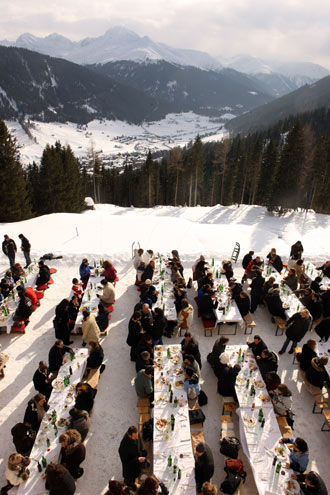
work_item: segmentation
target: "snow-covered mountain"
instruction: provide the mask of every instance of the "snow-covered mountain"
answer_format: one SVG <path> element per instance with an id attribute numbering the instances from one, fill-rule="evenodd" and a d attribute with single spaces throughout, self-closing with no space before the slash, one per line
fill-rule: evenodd
<path id="1" fill-rule="evenodd" d="M 171 63 L 187 66 L 194 66 L 205 69 L 211 69 L 218 70 L 222 68 L 221 63 L 215 58 L 204 52 L 194 50 L 173 48 L 165 44 L 156 42 L 145 36 L 142 37 L 132 31 L 120 26 L 116 26 L 107 30 L 105 34 L 99 37 L 93 38 L 86 38 L 78 42 L 74 42 L 63 36 L 54 33 L 43 38 L 34 36 L 32 34 L 26 33 L 17 38 L 16 42 L 0 41 L 0 44 L 25 48 L 44 54 L 56 57 L 64 58 L 72 62 L 83 64 L 103 64 L 112 61 L 122 60 L 143 61 L 148 60 L 152 61 L 159 60 L 165 60 Z"/>

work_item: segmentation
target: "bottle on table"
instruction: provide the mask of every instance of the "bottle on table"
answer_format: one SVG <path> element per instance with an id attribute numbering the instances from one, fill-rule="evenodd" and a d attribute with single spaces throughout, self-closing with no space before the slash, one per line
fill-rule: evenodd
<path id="1" fill-rule="evenodd" d="M 277 462 L 277 456 L 275 455 L 273 459 L 272 465 L 275 466 Z"/>
<path id="2" fill-rule="evenodd" d="M 170 393 L 169 402 L 172 403 L 173 401 L 173 392 L 171 389 Z"/>
<path id="3" fill-rule="evenodd" d="M 178 471 L 178 480 L 180 480 L 182 476 L 182 473 L 180 468 Z"/>
<path id="4" fill-rule="evenodd" d="M 168 465 L 167 463 L 168 467 L 170 467 L 172 466 L 172 458 L 170 454 L 168 457 Z"/>
<path id="5" fill-rule="evenodd" d="M 171 357 L 171 353 L 169 347 L 167 350 L 167 358 L 169 359 Z"/>
<path id="6" fill-rule="evenodd" d="M 46 443 L 48 449 L 50 446 L 50 441 L 48 437 L 46 439 Z"/>
<path id="7" fill-rule="evenodd" d="M 45 468 L 47 465 L 47 461 L 45 457 L 43 455 L 41 461 L 43 467 Z"/>
<path id="8" fill-rule="evenodd" d="M 282 466 L 281 461 L 279 461 L 276 467 L 276 474 L 279 474 Z"/>
<path id="9" fill-rule="evenodd" d="M 175 395 L 174 402 L 174 407 L 177 407 L 178 403 L 178 400 L 176 396 Z"/>
<path id="10" fill-rule="evenodd" d="M 174 431 L 175 421 L 174 415 L 172 413 L 170 422 L 171 426 L 171 430 Z"/>

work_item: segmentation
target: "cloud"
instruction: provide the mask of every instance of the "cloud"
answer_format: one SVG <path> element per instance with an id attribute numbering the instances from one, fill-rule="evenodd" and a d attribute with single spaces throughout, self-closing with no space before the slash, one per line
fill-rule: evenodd
<path id="1" fill-rule="evenodd" d="M 57 32 L 75 40 L 103 34 L 111 25 L 123 25 L 142 35 L 147 35 L 156 40 L 178 47 L 204 50 L 214 55 L 228 56 L 245 53 L 263 58 L 272 58 L 302 60 L 318 62 L 330 67 L 330 52 L 329 48 L 330 32 L 330 3 L 320 0 L 316 0 L 312 3 L 299 0 L 208 0 L 197 0 L 119 0 L 70 0 L 55 0 L 51 3 L 38 0 L 17 0 L 3 7 L 0 22 L 1 38 L 14 39 L 25 31 L 38 36 L 44 36 L 52 32 Z"/>

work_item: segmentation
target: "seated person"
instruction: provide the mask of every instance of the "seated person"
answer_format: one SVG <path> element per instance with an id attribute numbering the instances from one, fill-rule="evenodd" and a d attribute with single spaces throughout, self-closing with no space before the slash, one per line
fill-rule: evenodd
<path id="1" fill-rule="evenodd" d="M 194 398 L 200 394 L 200 389 L 199 378 L 197 374 L 193 368 L 186 366 L 184 369 L 184 389 L 187 394 L 188 398 L 190 399 Z"/>
<path id="2" fill-rule="evenodd" d="M 27 425 L 30 426 L 33 431 L 37 432 L 39 429 L 42 420 L 45 413 L 49 408 L 47 404 L 46 398 L 42 393 L 38 393 L 29 401 L 25 413 L 23 422 Z"/>
<path id="3" fill-rule="evenodd" d="M 224 351 L 225 353 L 226 346 L 229 342 L 229 338 L 225 336 L 222 336 L 217 339 L 214 344 L 211 353 L 207 356 L 207 360 L 213 369 L 214 368 L 215 368 L 219 362 L 220 356 Z"/>
<path id="4" fill-rule="evenodd" d="M 309 457 L 308 446 L 305 440 L 299 437 L 295 438 L 282 438 L 279 443 L 288 443 L 293 445 L 289 455 L 289 462 L 286 463 L 286 467 L 298 473 L 304 473 L 307 467 L 309 461 Z"/>
<path id="5" fill-rule="evenodd" d="M 15 283 L 20 280 L 21 277 L 25 277 L 26 275 L 26 274 L 23 268 L 20 263 L 15 263 L 12 267 L 11 269 L 13 278 Z"/>
<path id="6" fill-rule="evenodd" d="M 15 446 L 16 452 L 24 456 L 29 456 L 33 447 L 34 442 L 36 434 L 29 426 L 24 423 L 18 423 L 11 429 L 11 433 L 13 437 L 13 442 Z"/>
<path id="7" fill-rule="evenodd" d="M 181 342 L 181 346 L 183 357 L 184 360 L 186 354 L 193 355 L 200 367 L 200 369 L 202 368 L 201 363 L 201 357 L 199 349 L 199 345 L 197 341 L 192 335 L 190 332 L 186 332 L 184 338 Z"/>
<path id="8" fill-rule="evenodd" d="M 272 391 L 271 398 L 274 408 L 275 414 L 282 416 L 286 416 L 288 411 L 291 411 L 292 405 L 292 394 L 289 388 L 284 384 L 279 384 L 276 389 Z"/>
<path id="9" fill-rule="evenodd" d="M 82 295 L 83 291 L 82 288 L 82 284 L 77 278 L 73 278 L 72 281 L 72 289 L 71 289 L 74 295 L 78 297 L 78 299 L 80 299 Z"/>
<path id="10" fill-rule="evenodd" d="M 204 320 L 211 320 L 216 321 L 216 318 L 213 310 L 217 308 L 218 304 L 214 291 L 210 288 L 201 298 L 199 304 L 199 309 L 201 317 Z"/>
<path id="11" fill-rule="evenodd" d="M 115 301 L 115 289 L 112 283 L 109 282 L 105 279 L 101 280 L 101 282 L 103 287 L 103 291 L 102 295 L 97 294 L 97 298 L 98 296 L 102 302 L 106 305 L 112 305 Z"/>
<path id="12" fill-rule="evenodd" d="M 267 349 L 263 349 L 261 352 L 260 356 L 257 356 L 257 364 L 259 368 L 261 374 L 263 378 L 264 379 L 267 373 L 273 371 L 277 372 L 278 366 L 278 357 L 276 353 Z"/>
<path id="13" fill-rule="evenodd" d="M 236 299 L 236 303 L 242 317 L 243 318 L 247 316 L 249 314 L 250 310 L 250 300 L 247 293 L 245 291 L 241 291 Z"/>
<path id="14" fill-rule="evenodd" d="M 233 367 L 228 366 L 223 369 L 220 379 L 218 381 L 218 393 L 223 396 L 233 397 L 236 402 L 238 402 L 235 387 L 236 379 L 241 369 L 241 365 L 237 364 Z"/>
<path id="15" fill-rule="evenodd" d="M 94 404 L 94 400 L 97 390 L 92 388 L 88 383 L 79 382 L 76 386 L 76 399 L 74 407 L 77 409 L 87 411 L 89 414 L 92 409 Z"/>
<path id="16" fill-rule="evenodd" d="M 329 316 L 325 318 L 315 327 L 315 331 L 320 338 L 320 342 L 322 341 L 327 342 L 329 338 L 330 334 L 330 316 Z"/>
<path id="17" fill-rule="evenodd" d="M 25 326 L 29 323 L 28 319 L 32 313 L 33 308 L 31 300 L 26 296 L 25 291 L 26 290 L 21 290 L 18 292 L 19 300 L 16 310 L 14 314 L 13 319 L 15 322 L 19 321 L 28 320 L 26 321 L 25 322 Z"/>
<path id="18" fill-rule="evenodd" d="M 328 495 L 328 491 L 326 486 L 324 482 L 318 473 L 314 471 L 311 471 L 306 474 L 301 474 L 295 475 L 295 479 L 297 479 L 300 484 L 301 490 L 304 495 Z"/>
<path id="19" fill-rule="evenodd" d="M 299 365 L 300 369 L 305 372 L 310 367 L 312 359 L 317 356 L 317 345 L 315 340 L 311 339 L 310 339 L 303 345 L 302 350 L 302 352 L 296 355 Z"/>
<path id="20" fill-rule="evenodd" d="M 328 260 L 321 266 L 316 268 L 317 270 L 321 270 L 323 272 L 323 276 L 324 276 L 330 279 L 330 260 Z"/>
<path id="21" fill-rule="evenodd" d="M 74 408 L 73 408 L 69 411 L 70 417 L 70 423 L 69 428 L 77 430 L 80 434 L 82 439 L 82 441 L 84 441 L 89 431 L 90 425 L 90 419 L 89 415 L 87 411 L 81 410 Z"/>
<path id="22" fill-rule="evenodd" d="M 104 357 L 104 352 L 102 346 L 96 341 L 91 340 L 90 342 L 89 340 L 89 355 L 87 359 L 86 368 L 87 373 L 90 369 L 95 369 L 99 368 L 102 364 Z"/>
<path id="23" fill-rule="evenodd" d="M 266 374 L 265 381 L 266 388 L 269 394 L 272 395 L 274 390 L 281 384 L 281 380 L 279 376 L 276 372 L 270 372 Z"/>
<path id="24" fill-rule="evenodd" d="M 314 387 L 318 388 L 321 391 L 319 392 L 321 395 L 323 386 L 325 385 L 330 389 L 330 379 L 328 374 L 325 368 L 328 362 L 328 357 L 323 356 L 321 357 L 316 357 L 312 358 L 310 366 L 306 369 L 306 381 Z M 320 399 L 315 399 L 318 400 Z"/>
<path id="25" fill-rule="evenodd" d="M 272 316 L 275 317 L 281 318 L 282 320 L 286 320 L 286 316 L 285 311 L 283 307 L 282 301 L 280 297 L 280 291 L 277 284 L 274 284 L 272 289 L 268 291 L 268 293 L 265 299 L 269 311 Z M 274 286 L 277 285 L 277 287 Z"/>
<path id="26" fill-rule="evenodd" d="M 49 267 L 45 264 L 43 260 L 40 260 L 38 264 L 39 268 L 39 273 L 38 277 L 36 281 L 36 286 L 38 287 L 44 285 L 48 283 L 51 277 L 50 271 Z"/>
<path id="27" fill-rule="evenodd" d="M 306 306 L 308 310 L 309 310 L 314 322 L 319 323 L 321 319 L 323 311 L 323 306 L 322 301 L 319 295 L 313 292 L 312 293 L 312 297 L 310 303 Z"/>
<path id="28" fill-rule="evenodd" d="M 135 388 L 138 398 L 149 398 L 152 402 L 154 397 L 153 380 L 153 366 L 147 366 L 147 368 L 140 370 L 137 374 L 135 380 Z"/>
<path id="29" fill-rule="evenodd" d="M 264 342 L 259 335 L 255 335 L 252 342 L 247 342 L 248 346 L 252 351 L 254 355 L 255 358 L 260 357 L 261 357 L 261 355 L 262 351 L 267 349 L 267 345 Z"/>
<path id="30" fill-rule="evenodd" d="M 317 294 L 320 294 L 322 291 L 321 286 L 322 278 L 318 276 L 312 281 L 310 286 L 311 290 Z"/>
<path id="31" fill-rule="evenodd" d="M 283 279 L 287 286 L 293 291 L 297 290 L 298 286 L 298 280 L 295 269 L 294 268 L 290 268 L 288 275 Z"/>
<path id="32" fill-rule="evenodd" d="M 104 270 L 102 274 L 107 281 L 113 283 L 116 281 L 117 277 L 117 272 L 112 263 L 111 262 L 106 260 L 104 262 L 102 266 Z"/>
<path id="33" fill-rule="evenodd" d="M 40 360 L 38 369 L 35 372 L 33 378 L 33 383 L 36 390 L 42 394 L 43 394 L 48 400 L 50 396 L 53 388 L 49 379 L 49 375 L 46 362 L 45 361 L 41 361 Z"/>
<path id="34" fill-rule="evenodd" d="M 98 305 L 98 313 L 95 319 L 98 326 L 100 330 L 100 332 L 104 332 L 107 328 L 109 324 L 109 312 L 105 306 L 100 302 Z"/>
<path id="35" fill-rule="evenodd" d="M 149 366 L 153 366 L 154 363 L 152 358 L 151 357 L 149 352 L 145 350 L 144 349 L 136 358 L 136 372 L 138 373 L 140 370 L 145 369 Z"/>
<path id="36" fill-rule="evenodd" d="M 267 256 L 267 257 L 269 260 L 269 264 L 273 266 L 277 272 L 281 272 L 283 268 L 283 264 L 282 260 L 280 256 L 276 254 L 276 249 L 275 252 L 272 250 L 274 252 L 270 252 Z"/>
<path id="37" fill-rule="evenodd" d="M 70 347 L 64 346 L 63 341 L 58 339 L 52 347 L 49 352 L 48 360 L 49 366 L 49 372 L 53 374 L 52 379 L 56 377 L 58 372 L 61 367 L 63 363 L 63 358 L 65 353 L 68 352 L 74 355 L 74 351 Z"/>

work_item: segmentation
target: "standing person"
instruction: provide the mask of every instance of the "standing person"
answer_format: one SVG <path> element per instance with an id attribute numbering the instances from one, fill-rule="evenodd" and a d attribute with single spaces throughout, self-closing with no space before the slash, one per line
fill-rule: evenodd
<path id="1" fill-rule="evenodd" d="M 30 256 L 31 245 L 29 241 L 23 234 L 19 234 L 19 236 L 18 236 L 21 240 L 21 249 L 23 252 L 25 258 L 26 264 L 24 268 L 27 268 L 32 262 Z"/>
<path id="2" fill-rule="evenodd" d="M 238 402 L 235 387 L 236 379 L 238 374 L 240 373 L 241 367 L 238 363 L 233 367 L 229 366 L 225 366 L 222 371 L 220 378 L 218 381 L 218 393 L 223 396 L 229 397 L 233 397 L 236 402 Z M 223 353 L 222 357 L 225 355 Z"/>
<path id="3" fill-rule="evenodd" d="M 194 311 L 192 306 L 189 303 L 187 299 L 183 299 L 181 303 L 182 307 L 182 308 L 178 315 L 177 322 L 179 328 L 185 330 L 185 331 L 189 330 L 192 324 Z"/>
<path id="4" fill-rule="evenodd" d="M 63 359 L 65 352 L 69 352 L 74 355 L 73 351 L 70 347 L 64 346 L 63 341 L 59 339 L 55 343 L 51 348 L 49 352 L 48 358 L 49 368 L 49 372 L 53 374 L 52 379 L 56 377 L 59 370 L 63 363 Z"/>
<path id="5" fill-rule="evenodd" d="M 293 260 L 296 260 L 301 259 L 304 249 L 302 244 L 300 240 L 299 239 L 296 243 L 291 246 L 290 254 L 290 258 Z"/>
<path id="6" fill-rule="evenodd" d="M 153 367 L 148 365 L 145 369 L 141 369 L 137 374 L 135 380 L 135 388 L 138 398 L 149 398 L 152 402 L 154 397 L 153 382 Z"/>
<path id="7" fill-rule="evenodd" d="M 48 377 L 49 377 L 48 371 L 47 369 L 47 365 L 45 361 L 41 361 L 40 360 L 38 369 L 35 372 L 33 376 L 33 382 L 34 386 L 37 391 L 38 392 L 44 395 L 48 400 L 50 396 L 53 388 Z"/>
<path id="8" fill-rule="evenodd" d="M 218 364 L 220 357 L 223 352 L 225 352 L 226 346 L 229 342 L 229 338 L 225 336 L 222 336 L 217 339 L 214 344 L 211 353 L 207 356 L 207 360 L 213 369 L 214 368 L 218 365 Z"/>
<path id="9" fill-rule="evenodd" d="M 2 244 L 2 249 L 4 254 L 8 257 L 11 268 L 15 263 L 15 256 L 17 251 L 17 247 L 15 241 L 12 239 L 6 234 L 5 236 L 4 234 L 4 240 Z"/>
<path id="10" fill-rule="evenodd" d="M 195 477 L 197 488 L 198 493 L 200 493 L 203 483 L 210 481 L 214 473 L 214 461 L 212 452 L 208 445 L 204 442 L 200 442 L 196 447 L 195 462 Z"/>
<path id="11" fill-rule="evenodd" d="M 55 308 L 55 320 L 54 318 L 53 323 L 55 330 L 55 335 L 56 339 L 60 339 L 63 340 L 64 345 L 69 345 L 73 343 L 73 341 L 70 341 L 69 313 L 68 310 L 69 306 L 69 302 L 67 299 L 63 299 Z"/>
<path id="12" fill-rule="evenodd" d="M 318 356 L 317 355 L 317 344 L 315 340 L 311 339 L 310 339 L 303 345 L 302 350 L 302 352 L 296 355 L 299 365 L 301 371 L 306 372 L 306 371 L 309 367 L 313 358 Z"/>
<path id="13" fill-rule="evenodd" d="M 84 258 L 79 268 L 79 272 L 81 280 L 83 285 L 82 285 L 84 290 L 86 289 L 88 281 L 90 277 L 92 268 L 94 267 L 90 266 L 87 258 Z"/>
<path id="14" fill-rule="evenodd" d="M 51 463 L 47 465 L 45 472 L 45 481 L 46 479 L 45 488 L 49 491 L 49 495 L 74 495 L 76 488 L 74 479 L 70 472 L 62 465 L 51 462 Z"/>
<path id="15" fill-rule="evenodd" d="M 186 332 L 184 338 L 181 342 L 180 344 L 182 349 L 183 359 L 185 359 L 185 354 L 193 355 L 200 367 L 200 369 L 202 368 L 201 361 L 201 357 L 199 349 L 199 345 L 197 341 L 192 335 L 190 332 Z"/>
<path id="16" fill-rule="evenodd" d="M 154 311 L 154 319 L 153 324 L 151 328 L 151 334 L 153 341 L 153 346 L 157 345 L 161 345 L 163 344 L 162 337 L 167 327 L 167 319 L 165 318 L 163 310 L 161 308 L 157 307 Z"/>
<path id="17" fill-rule="evenodd" d="M 298 344 L 303 338 L 307 332 L 310 326 L 311 322 L 310 313 L 306 308 L 301 311 L 294 314 L 286 323 L 286 339 L 279 353 L 280 354 L 284 354 L 290 342 L 292 342 L 291 348 L 289 354 L 293 353 L 295 348 Z"/>
<path id="18" fill-rule="evenodd" d="M 134 491 L 136 490 L 135 479 L 140 475 L 142 466 L 145 461 L 146 461 L 146 457 L 142 455 L 143 453 L 140 447 L 138 439 L 138 431 L 135 426 L 131 426 L 126 433 L 121 441 L 120 445 L 118 450 L 122 464 L 122 471 L 124 480 L 127 486 L 131 487 Z"/>
<path id="19" fill-rule="evenodd" d="M 255 277 L 252 282 L 250 286 L 251 288 L 251 310 L 250 308 L 251 313 L 254 313 L 258 306 L 261 301 L 262 293 L 265 280 L 262 276 L 261 272 L 257 271 Z"/>
<path id="20" fill-rule="evenodd" d="M 141 321 L 142 316 L 141 311 L 135 311 L 129 321 L 128 330 L 128 335 L 126 341 L 127 345 L 131 346 L 130 357 L 131 361 L 135 361 L 136 357 L 136 349 L 139 343 L 141 336 L 144 332 Z"/>
<path id="21" fill-rule="evenodd" d="M 41 423 L 43 417 L 45 413 L 49 408 L 46 401 L 46 397 L 42 394 L 38 393 L 29 401 L 25 412 L 24 419 L 24 423 L 30 426 L 33 431 L 37 432 Z"/>
<path id="22" fill-rule="evenodd" d="M 59 442 L 61 445 L 61 464 L 66 467 L 75 480 L 79 478 L 83 475 L 84 470 L 79 465 L 84 461 L 86 454 L 86 450 L 85 446 L 82 442 L 81 436 L 78 431 L 73 429 L 68 429 L 65 433 L 61 434 L 59 438 Z"/>
<path id="23" fill-rule="evenodd" d="M 327 342 L 329 338 L 330 334 L 330 316 L 329 316 L 325 318 L 315 327 L 315 331 L 320 338 L 320 342 L 323 341 Z"/>

